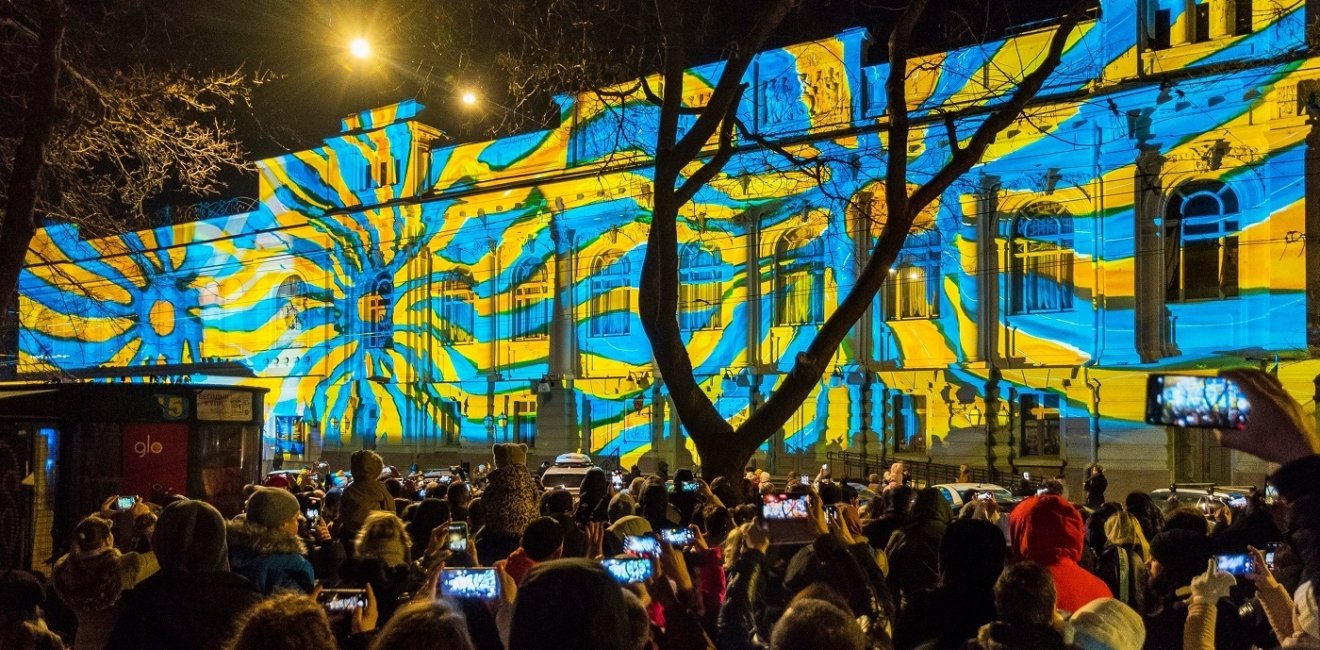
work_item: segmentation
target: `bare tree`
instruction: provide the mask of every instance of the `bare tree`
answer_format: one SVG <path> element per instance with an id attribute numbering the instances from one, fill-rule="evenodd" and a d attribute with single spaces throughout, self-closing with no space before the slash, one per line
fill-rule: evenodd
<path id="1" fill-rule="evenodd" d="M 166 18 L 131 0 L 89 6 L 70 6 L 63 0 L 0 2 L 0 73 L 9 81 L 0 93 L 0 115 L 22 128 L 14 132 L 0 127 L 0 187 L 4 194 L 4 212 L 0 226 L 0 305 L 12 301 L 20 271 L 37 227 L 48 221 L 75 223 L 92 236 L 147 224 L 147 200 L 167 190 L 199 197 L 221 191 L 221 172 L 249 165 L 231 127 L 217 116 L 222 108 L 246 107 L 251 87 L 261 79 L 240 71 L 196 73 L 163 50 L 184 47 L 171 41 Z"/>

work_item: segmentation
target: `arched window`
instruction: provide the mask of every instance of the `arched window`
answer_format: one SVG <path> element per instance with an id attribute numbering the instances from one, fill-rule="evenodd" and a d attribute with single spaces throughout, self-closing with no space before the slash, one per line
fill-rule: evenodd
<path id="1" fill-rule="evenodd" d="M 923 230 L 909 235 L 886 282 L 884 297 L 885 316 L 887 320 L 914 320 L 935 318 L 939 317 L 942 239 L 938 230 Z"/>
<path id="2" fill-rule="evenodd" d="M 1238 240 L 1240 210 L 1237 195 L 1223 182 L 1206 180 L 1187 183 L 1174 190 L 1166 206 L 1164 228 L 1164 242 L 1166 273 L 1166 301 L 1179 302 L 1236 297 L 1239 293 Z"/>
<path id="3" fill-rule="evenodd" d="M 518 340 L 534 340 L 548 338 L 551 315 L 551 295 L 544 264 L 541 260 L 528 260 L 517 267 L 515 278 L 513 314 L 513 339 Z"/>
<path id="4" fill-rule="evenodd" d="M 304 325 L 302 315 L 306 308 L 307 288 L 301 277 L 297 275 L 291 275 L 283 280 L 277 289 L 275 300 L 276 304 L 276 316 L 288 330 L 302 330 Z"/>
<path id="5" fill-rule="evenodd" d="M 363 314 L 364 328 L 364 343 L 366 347 L 378 349 L 392 347 L 393 324 L 390 312 L 392 301 L 393 282 L 391 276 L 385 272 L 381 272 L 371 285 L 371 290 L 364 298 Z"/>
<path id="6" fill-rule="evenodd" d="M 687 331 L 706 329 L 718 329 L 722 327 L 722 312 L 721 308 L 722 284 L 718 256 L 698 244 L 688 244 L 680 250 L 679 321 L 680 329 Z"/>
<path id="7" fill-rule="evenodd" d="M 473 340 L 475 316 L 474 305 L 475 299 L 473 278 L 466 270 L 454 270 L 441 274 L 439 280 L 440 316 L 439 331 L 442 340 L 446 343 L 467 343 Z"/>
<path id="8" fill-rule="evenodd" d="M 621 251 L 611 250 L 603 253 L 596 257 L 591 266 L 591 332 L 593 336 L 606 336 L 625 335 L 629 333 L 632 308 L 632 295 L 630 265 L 628 260 Z"/>
<path id="9" fill-rule="evenodd" d="M 1073 271 L 1073 238 L 1074 230 L 1072 216 L 1059 204 L 1051 202 L 1040 202 L 1027 207 L 1012 220 L 1009 247 L 1010 263 L 1009 310 L 1013 315 L 1071 310 L 1074 302 Z"/>
<path id="10" fill-rule="evenodd" d="M 802 325 L 819 323 L 824 320 L 824 282 L 825 270 L 823 241 L 803 226 L 786 232 L 776 245 L 774 287 L 774 324 L 780 326 Z"/>

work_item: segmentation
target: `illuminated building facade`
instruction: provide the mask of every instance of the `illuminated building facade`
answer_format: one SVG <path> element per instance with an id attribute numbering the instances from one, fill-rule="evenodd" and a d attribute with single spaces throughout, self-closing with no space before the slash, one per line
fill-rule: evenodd
<path id="1" fill-rule="evenodd" d="M 1307 54 L 1314 10 L 1301 0 L 1107 0 L 1072 38 L 1058 70 L 1020 121 L 1000 135 L 984 160 L 921 218 L 869 318 L 859 323 L 811 397 L 762 453 L 780 471 L 813 466 L 830 450 L 1044 473 L 1078 472 L 1097 454 L 1115 481 L 1150 488 L 1176 481 L 1258 482 L 1265 467 L 1217 447 L 1205 432 L 1143 424 L 1147 374 L 1265 364 L 1304 402 L 1320 369 L 1308 350 L 1320 349 L 1320 249 L 1305 244 L 1320 223 L 1320 190 L 1308 192 L 1320 158 L 1320 68 Z M 636 313 L 636 290 L 646 238 L 654 109 L 640 101 L 611 106 L 588 92 L 562 98 L 559 126 L 485 142 L 453 144 L 417 118 L 421 106 L 407 102 L 350 116 L 324 146 L 260 161 L 260 203 L 253 211 L 89 241 L 67 226 L 40 232 L 21 283 L 20 371 L 29 376 L 147 374 L 157 365 L 202 379 L 268 387 L 267 442 L 294 454 L 373 446 L 387 452 L 479 452 L 493 441 L 526 441 L 541 458 L 572 449 L 632 462 L 690 462 L 689 445 L 670 409 Z M 825 40 L 762 52 L 750 68 L 740 117 L 759 135 L 823 162 L 823 174 L 810 174 L 750 141 L 682 214 L 680 314 L 700 382 L 735 424 L 762 401 L 854 279 L 882 223 L 886 65 L 866 62 L 869 34 L 857 28 Z M 962 110 L 961 136 L 1039 60 L 1050 29 L 913 60 L 906 82 L 916 129 L 907 154 L 914 180 L 934 170 L 950 149 L 942 113 Z M 689 70 L 687 102 L 700 106 L 721 66 Z"/>

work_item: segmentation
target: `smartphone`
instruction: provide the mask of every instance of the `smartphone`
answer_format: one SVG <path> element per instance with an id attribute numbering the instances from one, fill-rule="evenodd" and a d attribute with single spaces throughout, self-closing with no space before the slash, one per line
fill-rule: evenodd
<path id="1" fill-rule="evenodd" d="M 121 510 L 127 510 L 132 508 L 137 503 L 137 496 L 119 496 L 117 499 L 117 508 Z"/>
<path id="2" fill-rule="evenodd" d="M 783 493 L 770 493 L 762 495 L 761 514 L 761 525 L 766 529 L 772 544 L 793 544 L 810 543 L 816 536 L 809 519 L 808 496 Z"/>
<path id="3" fill-rule="evenodd" d="M 1250 413 L 1250 406 L 1247 399 L 1235 382 L 1223 377 L 1154 374 L 1148 377 L 1146 421 L 1150 424 L 1190 428 L 1244 429 Z"/>
<path id="4" fill-rule="evenodd" d="M 831 521 L 837 521 L 838 517 L 838 513 L 837 509 L 835 505 L 825 505 L 824 509 L 827 519 Z"/>
<path id="5" fill-rule="evenodd" d="M 616 474 L 612 478 L 612 483 L 615 490 L 623 490 L 625 486 L 624 483 L 624 479 L 623 475 Z"/>
<path id="6" fill-rule="evenodd" d="M 693 482 L 687 482 L 683 484 L 682 491 L 689 494 L 695 494 L 700 492 L 700 484 Z"/>
<path id="7" fill-rule="evenodd" d="M 451 522 L 448 526 L 447 547 L 453 553 L 468 553 L 468 545 L 469 531 L 467 522 Z"/>
<path id="8" fill-rule="evenodd" d="M 500 579 L 497 568 L 446 568 L 441 570 L 440 577 L 440 591 L 441 595 L 454 598 L 465 598 L 487 600 L 496 600 L 500 597 L 501 589 Z"/>
<path id="9" fill-rule="evenodd" d="M 661 552 L 659 541 L 656 537 L 650 536 L 638 536 L 630 535 L 625 537 L 623 545 L 623 550 L 630 555 L 649 558 L 658 557 Z"/>
<path id="10" fill-rule="evenodd" d="M 982 492 L 977 495 L 977 499 L 981 501 L 994 501 L 994 495 L 989 492 Z"/>
<path id="11" fill-rule="evenodd" d="M 695 533 L 689 528 L 671 528 L 669 529 L 662 529 L 660 532 L 661 538 L 667 543 L 677 548 L 685 548 L 691 546 L 695 541 Z"/>
<path id="12" fill-rule="evenodd" d="M 802 474 L 799 478 L 801 483 L 805 485 L 810 483 L 810 477 L 806 474 Z"/>
<path id="13" fill-rule="evenodd" d="M 323 589 L 317 596 L 318 603 L 330 614 L 347 614 L 351 615 L 353 611 L 367 607 L 367 598 L 365 589 Z"/>
<path id="14" fill-rule="evenodd" d="M 648 558 L 607 558 L 602 560 L 602 564 L 615 580 L 622 584 L 642 583 L 652 577 L 654 569 L 653 561 Z"/>
<path id="15" fill-rule="evenodd" d="M 320 516 L 320 508 L 308 508 L 305 512 L 305 517 L 310 525 L 315 525 Z"/>

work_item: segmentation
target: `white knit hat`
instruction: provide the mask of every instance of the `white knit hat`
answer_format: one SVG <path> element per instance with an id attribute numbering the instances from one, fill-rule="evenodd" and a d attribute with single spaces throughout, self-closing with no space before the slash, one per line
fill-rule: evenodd
<path id="1" fill-rule="evenodd" d="M 1129 606 L 1118 600 L 1111 598 L 1105 598 L 1092 601 L 1075 611 L 1069 621 L 1074 629 L 1073 643 L 1084 650 L 1125 650 L 1142 647 L 1145 640 L 1145 627 L 1141 616 Z"/>

